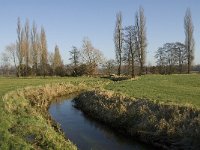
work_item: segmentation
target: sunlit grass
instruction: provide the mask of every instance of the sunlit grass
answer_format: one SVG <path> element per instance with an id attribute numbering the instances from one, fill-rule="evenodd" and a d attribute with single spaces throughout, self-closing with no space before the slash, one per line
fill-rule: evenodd
<path id="1" fill-rule="evenodd" d="M 143 76 L 136 80 L 127 80 L 119 82 L 114 82 L 106 86 L 107 89 L 112 90 L 119 92 L 121 92 L 132 97 L 139 98 L 145 98 L 153 100 L 155 100 L 163 102 L 171 102 L 181 104 L 192 104 L 192 105 L 200 107 L 200 75 L 196 74 L 192 75 L 151 75 Z"/>

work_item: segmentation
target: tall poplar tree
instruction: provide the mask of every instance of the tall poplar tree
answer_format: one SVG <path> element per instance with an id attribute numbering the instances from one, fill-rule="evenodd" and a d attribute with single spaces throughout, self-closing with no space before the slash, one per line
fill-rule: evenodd
<path id="1" fill-rule="evenodd" d="M 27 19 L 25 24 L 24 29 L 25 34 L 23 35 L 25 36 L 24 39 L 24 51 L 25 59 L 24 57 L 25 61 L 25 75 L 27 76 L 28 75 L 28 71 L 30 60 L 30 33 L 29 20 Z"/>
<path id="2" fill-rule="evenodd" d="M 147 44 L 146 39 L 147 41 L 146 34 L 146 20 L 144 14 L 144 9 L 141 7 L 140 7 L 138 12 L 136 13 L 136 17 L 134 18 L 136 18 L 135 22 L 136 20 L 135 24 L 137 32 L 137 53 L 139 61 L 140 67 L 140 75 L 144 73 L 144 66 L 146 59 L 146 50 Z"/>
<path id="3" fill-rule="evenodd" d="M 190 73 L 192 62 L 193 64 L 194 56 L 194 43 L 195 45 L 193 35 L 194 27 L 192 22 L 192 18 L 190 9 L 187 9 L 185 15 L 184 21 L 185 35 L 185 43 L 186 47 L 187 59 L 188 70 L 187 68 L 188 75 Z"/>
<path id="4" fill-rule="evenodd" d="M 21 69 L 23 58 L 23 52 L 22 45 L 23 37 L 23 33 L 21 23 L 21 21 L 19 17 L 17 20 L 17 43 L 16 41 L 17 49 L 17 56 L 19 64 L 17 71 L 17 76 L 20 77 L 21 75 Z"/>
<path id="5" fill-rule="evenodd" d="M 118 75 L 122 74 L 121 73 L 122 59 L 122 50 L 123 50 L 122 46 L 123 36 L 122 21 L 122 15 L 120 11 L 118 14 L 117 12 L 116 19 L 116 25 L 114 33 L 114 40 L 115 46 L 116 60 L 118 64 Z"/>
<path id="6" fill-rule="evenodd" d="M 61 69 L 62 65 L 63 67 L 63 62 L 62 62 L 60 54 L 59 48 L 56 44 L 55 49 L 53 60 L 53 69 L 55 74 L 57 75 L 57 69 Z"/>
<path id="7" fill-rule="evenodd" d="M 47 66 L 48 62 L 47 55 L 48 54 L 47 51 L 47 47 L 46 34 L 44 29 L 42 26 L 40 36 L 40 42 L 41 46 L 40 44 L 41 50 L 40 48 L 41 52 L 41 61 L 40 59 L 42 73 L 44 77 L 47 75 Z"/>

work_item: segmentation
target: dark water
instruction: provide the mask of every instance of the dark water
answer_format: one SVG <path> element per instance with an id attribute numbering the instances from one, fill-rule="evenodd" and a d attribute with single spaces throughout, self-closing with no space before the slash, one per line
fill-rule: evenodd
<path id="1" fill-rule="evenodd" d="M 128 137 L 115 133 L 114 131 L 102 124 L 89 118 L 85 115 L 79 110 L 73 107 L 72 97 L 71 99 L 68 99 L 52 103 L 49 109 L 49 112 L 53 119 L 60 124 L 62 129 L 64 132 L 66 137 L 70 139 L 80 150 L 131 150 L 150 149 L 150 147 L 141 143 L 137 142 L 136 142 Z"/>

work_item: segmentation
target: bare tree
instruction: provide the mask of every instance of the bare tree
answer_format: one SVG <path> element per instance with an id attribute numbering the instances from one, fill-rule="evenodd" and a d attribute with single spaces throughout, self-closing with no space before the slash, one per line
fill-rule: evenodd
<path id="1" fill-rule="evenodd" d="M 11 65 L 10 62 L 10 58 L 7 52 L 2 52 L 1 57 L 1 66 L 3 75 L 9 76 L 9 69 Z"/>
<path id="2" fill-rule="evenodd" d="M 30 54 L 30 32 L 29 21 L 30 20 L 26 19 L 26 24 L 25 22 L 24 30 L 25 34 L 23 35 L 25 35 L 24 42 L 24 48 L 25 62 L 25 75 L 27 76 L 28 75 L 28 71 L 30 60 L 30 56 L 29 58 Z"/>
<path id="3" fill-rule="evenodd" d="M 192 62 L 193 64 L 194 56 L 194 40 L 193 36 L 194 26 L 193 26 L 191 14 L 190 9 L 187 9 L 185 15 L 184 21 L 185 35 L 185 42 L 187 53 L 187 60 L 188 70 L 188 74 L 190 73 Z"/>
<path id="4" fill-rule="evenodd" d="M 88 67 L 89 71 L 88 71 L 89 73 L 87 74 L 93 74 L 98 70 L 96 70 L 99 64 L 101 64 L 103 60 L 103 55 L 100 50 L 97 49 L 93 47 L 92 43 L 91 42 L 88 38 L 84 38 L 83 43 L 82 50 L 81 52 L 82 62 L 86 64 L 89 68 Z"/>
<path id="5" fill-rule="evenodd" d="M 179 73 L 182 73 L 183 71 L 183 66 L 186 62 L 187 61 L 187 57 L 186 52 L 187 54 L 186 47 L 183 43 L 177 42 L 174 44 L 175 53 L 178 63 L 179 69 Z"/>
<path id="6" fill-rule="evenodd" d="M 59 70 L 63 69 L 61 67 L 63 66 L 63 62 L 62 62 L 60 53 L 59 48 L 56 44 L 55 48 L 53 60 L 53 70 L 56 75 L 59 75 L 59 71 L 57 70 L 61 69 Z"/>
<path id="7" fill-rule="evenodd" d="M 125 56 L 127 59 L 129 67 L 130 65 L 131 67 L 131 76 L 134 77 L 135 77 L 135 69 L 136 53 L 136 31 L 134 26 L 129 26 L 125 28 L 125 33 L 124 37 L 125 45 Z"/>
<path id="8" fill-rule="evenodd" d="M 140 74 L 143 74 L 144 72 L 144 66 L 146 59 L 146 50 L 147 44 L 146 39 L 147 41 L 146 34 L 146 20 L 144 14 L 144 10 L 141 6 L 136 14 L 135 26 L 137 31 L 137 46 L 136 44 L 137 49 L 137 53 L 140 65 Z"/>
<path id="9" fill-rule="evenodd" d="M 22 42 L 23 44 L 23 38 L 24 32 L 21 26 L 21 23 L 20 18 L 18 18 L 17 23 L 17 41 L 16 46 L 17 44 L 17 56 L 19 64 L 17 74 L 18 77 L 21 76 L 21 68 L 24 54 L 23 53 L 23 47 Z"/>
<path id="10" fill-rule="evenodd" d="M 122 74 L 121 73 L 122 57 L 122 45 L 123 37 L 122 22 L 122 15 L 120 11 L 118 14 L 117 12 L 116 19 L 116 25 L 114 34 L 114 38 L 115 48 L 116 58 L 118 65 L 118 75 Z"/>
<path id="11" fill-rule="evenodd" d="M 40 42 L 38 33 L 37 32 L 37 27 L 34 21 L 32 26 L 31 33 L 31 39 L 32 55 L 32 65 L 33 63 L 32 68 L 33 70 L 35 75 L 37 75 L 38 71 L 39 57 Z"/>
<path id="12" fill-rule="evenodd" d="M 187 60 L 186 51 L 185 45 L 179 42 L 175 42 L 177 43 L 167 43 L 163 45 L 163 47 L 158 48 L 157 52 L 156 53 L 155 57 L 157 60 L 157 65 L 158 65 L 160 69 L 159 73 L 160 72 L 161 74 L 166 73 L 166 68 L 168 68 L 168 73 L 170 74 L 174 72 L 177 65 L 179 69 L 178 69 L 181 74 L 183 70 L 183 66 Z M 162 70 L 165 69 L 164 71 Z"/>
<path id="13" fill-rule="evenodd" d="M 84 38 L 83 41 L 82 52 L 81 54 L 83 62 L 88 63 L 86 64 L 92 63 L 99 64 L 101 63 L 103 58 L 103 54 L 100 52 L 101 51 L 95 48 L 94 47 L 91 42 L 88 38 Z"/>
<path id="14" fill-rule="evenodd" d="M 71 58 L 68 59 L 71 60 L 72 64 L 73 62 L 74 67 L 78 67 L 77 66 L 79 62 L 80 52 L 77 48 L 78 47 L 73 46 L 71 51 L 70 52 Z"/>
<path id="15" fill-rule="evenodd" d="M 175 44 L 173 43 L 168 43 L 164 44 L 164 47 L 163 47 L 165 51 L 166 55 L 166 62 L 169 67 L 168 74 L 171 74 L 172 72 L 172 68 L 177 64 L 177 60 L 176 53 Z"/>
<path id="16" fill-rule="evenodd" d="M 110 75 L 115 72 L 115 61 L 112 59 L 105 61 L 104 66 L 103 64 L 104 72 L 106 75 Z"/>
<path id="17" fill-rule="evenodd" d="M 53 68 L 54 60 L 54 53 L 52 52 L 48 52 L 48 61 L 49 65 Z"/>
<path id="18" fill-rule="evenodd" d="M 15 65 L 15 70 L 17 71 L 18 62 L 17 59 L 17 49 L 16 44 L 12 43 L 8 45 L 7 45 L 5 50 L 9 53 L 10 57 L 13 61 L 14 67 Z"/>
<path id="19" fill-rule="evenodd" d="M 47 67 L 48 61 L 47 56 L 48 52 L 47 51 L 47 47 L 46 34 L 44 29 L 42 26 L 41 30 L 40 41 L 41 46 L 40 44 L 41 50 L 40 48 L 41 52 L 41 59 L 40 61 L 41 65 L 41 69 L 43 73 L 42 73 L 44 77 L 46 76 L 47 72 Z"/>
<path id="20" fill-rule="evenodd" d="M 164 48 L 163 47 L 159 47 L 157 51 L 156 52 L 155 58 L 157 59 L 156 63 L 157 63 L 158 68 L 159 66 L 159 73 L 162 74 L 166 74 L 166 68 L 165 70 L 166 62 L 166 52 Z"/>
<path id="21" fill-rule="evenodd" d="M 77 76 L 78 72 L 77 68 L 78 70 L 77 66 L 78 67 L 80 56 L 80 51 L 76 48 L 78 47 L 73 46 L 71 51 L 70 52 L 71 58 L 70 56 L 69 61 L 70 59 L 73 65 L 73 75 Z"/>

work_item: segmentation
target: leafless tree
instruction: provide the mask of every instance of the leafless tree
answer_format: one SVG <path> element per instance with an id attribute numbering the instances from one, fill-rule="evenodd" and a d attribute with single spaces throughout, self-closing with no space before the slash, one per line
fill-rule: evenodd
<path id="1" fill-rule="evenodd" d="M 32 56 L 32 65 L 33 63 L 32 67 L 35 75 L 37 75 L 38 71 L 39 57 L 40 47 L 40 43 L 39 36 L 37 31 L 37 27 L 34 21 L 32 26 L 31 33 L 31 45 L 32 49 L 31 47 L 32 53 L 31 52 Z"/>
<path id="2" fill-rule="evenodd" d="M 4 75 L 9 76 L 9 69 L 11 65 L 10 64 L 10 58 L 7 52 L 2 52 L 1 57 L 1 66 L 3 74 Z"/>
<path id="3" fill-rule="evenodd" d="M 53 68 L 54 58 L 54 53 L 52 52 L 48 52 L 48 61 L 49 65 Z"/>
<path id="4" fill-rule="evenodd" d="M 168 73 L 170 74 L 174 71 L 171 69 L 174 69 L 178 64 L 179 69 L 178 69 L 181 74 L 183 70 L 183 66 L 187 60 L 186 51 L 185 45 L 179 42 L 175 42 L 177 43 L 167 43 L 163 45 L 164 46 L 157 49 L 155 57 L 157 60 L 157 65 L 158 65 L 160 69 L 160 73 L 167 73 L 166 72 L 166 67 L 168 67 Z M 164 72 L 163 72 L 163 68 L 165 69 Z"/>
<path id="5" fill-rule="evenodd" d="M 17 73 L 18 77 L 21 76 L 21 68 L 23 60 L 24 53 L 23 50 L 23 38 L 24 32 L 21 25 L 21 21 L 19 17 L 17 21 L 17 44 L 16 42 L 17 48 L 17 56 L 19 64 Z"/>
<path id="6" fill-rule="evenodd" d="M 72 67 L 73 69 L 73 73 L 72 74 L 76 76 L 78 75 L 78 66 L 80 59 L 80 52 L 77 47 L 73 46 L 71 52 L 70 50 L 70 55 L 71 57 L 69 59 L 73 65 Z"/>
<path id="7" fill-rule="evenodd" d="M 166 63 L 166 59 L 167 55 L 166 57 L 166 52 L 164 48 L 163 47 L 159 47 L 157 51 L 156 52 L 155 58 L 157 59 L 156 63 L 157 63 L 158 68 L 159 66 L 159 73 L 162 74 L 166 74 L 166 71 L 165 67 L 167 64 Z"/>
<path id="8" fill-rule="evenodd" d="M 123 36 L 122 21 L 122 15 L 120 11 L 118 14 L 117 12 L 116 19 L 116 25 L 114 34 L 114 38 L 115 48 L 116 58 L 118 65 L 118 75 L 122 74 L 121 73 L 122 57 L 122 53 L 123 47 L 122 49 Z"/>
<path id="9" fill-rule="evenodd" d="M 105 61 L 104 65 L 103 66 L 104 70 L 104 74 L 109 75 L 113 74 L 115 71 L 115 61 L 112 59 Z"/>
<path id="10" fill-rule="evenodd" d="M 184 22 L 185 34 L 185 43 L 187 51 L 187 60 L 188 70 L 188 74 L 190 73 L 192 62 L 193 64 L 194 56 L 194 40 L 193 35 L 194 27 L 192 22 L 192 18 L 191 14 L 190 9 L 187 9 L 186 13 L 185 14 Z"/>
<path id="11" fill-rule="evenodd" d="M 125 57 L 128 62 L 128 65 L 131 66 L 131 76 L 134 77 L 135 77 L 135 62 L 137 58 L 136 55 L 136 31 L 134 26 L 127 26 L 129 27 L 125 27 L 124 40 L 125 41 L 124 44 L 125 42 L 124 46 L 125 50 L 124 51 Z"/>
<path id="12" fill-rule="evenodd" d="M 17 54 L 17 49 L 16 44 L 12 43 L 8 45 L 7 45 L 5 49 L 8 53 L 10 56 L 10 57 L 12 60 L 15 67 L 16 72 L 17 71 L 17 67 L 19 64 L 18 65 Z"/>
<path id="13" fill-rule="evenodd" d="M 183 66 L 186 62 L 187 60 L 187 56 L 186 53 L 187 55 L 186 47 L 183 43 L 177 42 L 175 43 L 174 44 L 175 53 L 178 63 L 179 69 L 179 73 L 182 73 L 183 71 Z"/>
<path id="14" fill-rule="evenodd" d="M 78 67 L 77 66 L 79 62 L 80 57 L 79 59 L 80 55 L 80 52 L 77 47 L 73 46 L 71 52 L 70 50 L 70 55 L 71 57 L 68 59 L 71 60 L 71 61 L 74 66 L 74 67 Z"/>
<path id="15" fill-rule="evenodd" d="M 58 75 L 58 69 L 62 69 L 60 68 L 64 65 L 63 64 L 60 53 L 59 48 L 56 44 L 55 48 L 53 60 L 53 70 L 56 75 Z"/>
<path id="16" fill-rule="evenodd" d="M 91 42 L 88 38 L 84 38 L 83 41 L 82 51 L 81 54 L 83 62 L 87 64 L 92 63 L 98 64 L 102 62 L 103 56 L 104 55 L 100 52 L 101 51 L 95 48 L 94 47 Z"/>
<path id="17" fill-rule="evenodd" d="M 26 22 L 24 28 L 25 35 L 24 33 L 25 36 L 24 41 L 23 45 L 24 43 L 24 48 L 25 62 L 25 75 L 27 76 L 28 75 L 28 71 L 30 60 L 30 32 L 29 21 L 30 20 L 26 19 Z"/>
<path id="18" fill-rule="evenodd" d="M 136 14 L 135 21 L 135 26 L 137 33 L 137 40 L 136 38 L 137 42 L 136 44 L 137 49 L 137 53 L 140 65 L 140 74 L 143 74 L 144 72 L 144 66 L 146 59 L 146 50 L 147 44 L 146 39 L 147 41 L 146 34 L 146 20 L 144 14 L 144 10 L 141 6 Z"/>
<path id="19" fill-rule="evenodd" d="M 102 63 L 103 59 L 103 55 L 100 50 L 97 49 L 93 47 L 92 43 L 91 42 L 88 38 L 84 38 L 83 43 L 81 54 L 82 62 L 86 64 L 90 69 L 89 68 L 90 72 L 89 70 L 90 73 L 88 74 L 93 74 L 98 70 L 96 70 L 98 65 L 100 65 Z"/>
<path id="20" fill-rule="evenodd" d="M 48 62 L 47 55 L 48 54 L 47 47 L 46 34 L 44 29 L 42 26 L 41 30 L 40 39 L 40 44 L 41 44 L 40 46 L 41 50 L 40 48 L 41 52 L 41 59 L 40 61 L 41 65 L 41 69 L 43 73 L 42 73 L 44 77 L 46 76 L 47 72 L 47 66 Z"/>
<path id="21" fill-rule="evenodd" d="M 176 53 L 175 44 L 173 43 L 167 43 L 165 44 L 164 45 L 164 49 L 166 53 L 166 62 L 169 67 L 168 74 L 171 74 L 172 73 L 172 69 L 177 63 L 177 57 Z"/>

